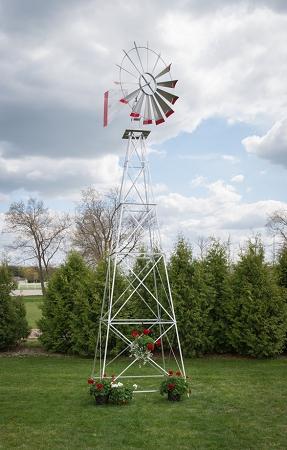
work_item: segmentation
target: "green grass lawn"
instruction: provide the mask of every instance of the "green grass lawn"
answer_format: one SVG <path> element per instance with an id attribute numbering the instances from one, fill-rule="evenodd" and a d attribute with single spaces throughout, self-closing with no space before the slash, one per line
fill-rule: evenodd
<path id="1" fill-rule="evenodd" d="M 41 317 L 42 312 L 41 310 L 41 306 L 43 301 L 43 297 L 41 296 L 23 296 L 22 298 L 24 302 L 26 310 L 26 315 L 28 322 L 29 327 L 33 328 L 37 328 L 37 322 Z"/>
<path id="2" fill-rule="evenodd" d="M 88 395 L 87 377 L 90 373 L 92 360 L 57 356 L 0 357 L 0 448 L 4 450 L 13 448 L 30 449 L 167 449 L 179 449 L 243 450 L 248 449 L 267 450 L 287 448 L 287 358 L 265 361 L 225 358 L 206 358 L 187 361 L 188 372 L 192 377 L 192 396 L 178 403 L 169 402 L 158 394 L 138 394 L 129 406 L 96 406 L 93 399 Z"/>

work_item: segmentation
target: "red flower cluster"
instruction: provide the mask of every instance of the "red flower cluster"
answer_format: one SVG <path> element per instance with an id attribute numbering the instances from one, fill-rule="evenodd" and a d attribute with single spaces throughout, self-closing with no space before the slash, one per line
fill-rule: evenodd
<path id="1" fill-rule="evenodd" d="M 175 375 L 179 377 L 183 376 L 182 375 L 180 371 L 178 371 L 174 372 L 174 371 L 170 369 L 169 371 L 168 369 L 168 375 L 171 376 Z"/>
<path id="2" fill-rule="evenodd" d="M 105 386 L 101 383 L 97 383 L 96 385 L 96 389 L 99 391 L 101 391 L 104 387 Z"/>
<path id="3" fill-rule="evenodd" d="M 135 338 L 139 336 L 141 334 L 137 331 L 139 330 L 134 329 L 133 331 L 132 329 L 131 335 L 134 339 Z"/>
<path id="4" fill-rule="evenodd" d="M 154 349 L 154 344 L 150 342 L 149 343 L 148 342 L 146 346 L 149 351 L 153 351 Z"/>
<path id="5" fill-rule="evenodd" d="M 89 379 L 88 377 L 88 384 L 94 384 L 95 383 L 94 379 L 90 377 Z"/>
<path id="6" fill-rule="evenodd" d="M 175 383 L 169 383 L 167 386 L 168 390 L 171 391 L 175 388 Z"/>
<path id="7" fill-rule="evenodd" d="M 161 345 L 161 339 L 159 339 L 155 342 L 156 346 L 160 347 Z"/>
<path id="8" fill-rule="evenodd" d="M 143 332 L 144 335 L 148 335 L 151 334 L 151 330 L 149 329 L 144 329 Z"/>

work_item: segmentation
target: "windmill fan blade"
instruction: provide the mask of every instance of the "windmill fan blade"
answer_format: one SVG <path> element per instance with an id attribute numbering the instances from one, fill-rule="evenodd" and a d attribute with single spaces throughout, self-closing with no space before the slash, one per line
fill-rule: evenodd
<path id="1" fill-rule="evenodd" d="M 132 92 L 123 98 L 119 100 L 121 101 L 119 102 L 126 104 L 132 99 L 139 93 L 141 89 L 140 88 Z"/>
<path id="2" fill-rule="evenodd" d="M 145 105 L 144 118 L 143 124 L 145 125 L 152 124 L 152 118 L 150 102 L 149 96 L 146 96 L 146 101 Z"/>
<path id="3" fill-rule="evenodd" d="M 166 117 L 168 117 L 172 114 L 175 112 L 170 108 L 170 107 L 165 101 L 165 100 L 156 93 L 155 92 L 155 97 L 159 104 Z"/>
<path id="4" fill-rule="evenodd" d="M 155 76 L 156 79 L 169 72 L 171 67 L 171 64 L 169 64 L 166 68 L 162 70 L 159 74 Z"/>
<path id="5" fill-rule="evenodd" d="M 157 85 L 160 86 L 170 88 L 174 88 L 178 80 L 172 80 L 170 81 L 158 82 Z"/>
<path id="6" fill-rule="evenodd" d="M 135 104 L 132 109 L 130 116 L 134 118 L 139 118 L 140 116 L 141 111 L 143 103 L 144 97 L 144 93 L 142 93 L 139 99 Z"/>
<path id="7" fill-rule="evenodd" d="M 150 98 L 151 99 L 151 103 L 154 115 L 154 117 L 156 125 L 158 125 L 164 122 L 165 121 L 159 108 L 156 102 L 156 101 L 152 95 Z"/>
<path id="8" fill-rule="evenodd" d="M 172 104 L 174 104 L 177 100 L 179 97 L 172 94 L 168 92 L 164 91 L 161 89 L 157 89 L 157 93 L 159 94 Z"/>

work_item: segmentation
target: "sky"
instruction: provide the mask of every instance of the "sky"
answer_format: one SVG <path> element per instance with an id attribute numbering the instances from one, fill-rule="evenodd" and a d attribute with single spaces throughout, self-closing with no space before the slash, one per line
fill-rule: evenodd
<path id="1" fill-rule="evenodd" d="M 175 105 L 175 113 L 163 124 L 152 128 L 148 142 L 149 156 L 164 246 L 168 252 L 180 232 L 196 247 L 199 238 L 213 236 L 224 240 L 230 238 L 235 252 L 246 239 L 260 232 L 267 246 L 273 245 L 265 226 L 268 216 L 276 209 L 287 209 L 286 186 L 287 154 L 287 2 L 283 0 L 189 0 L 146 0 L 142 2 L 135 0 L 0 0 L 0 226 L 3 230 L 3 217 L 12 201 L 34 197 L 41 198 L 52 211 L 73 211 L 83 189 L 93 184 L 101 193 L 119 184 L 126 142 L 121 139 L 124 128 L 130 127 L 129 110 L 123 105 L 119 107 L 108 127 L 103 129 L 103 94 L 107 89 L 113 91 L 119 75 L 116 65 L 121 63 L 124 50 L 132 49 L 134 40 L 139 45 L 146 45 L 161 53 L 165 61 L 172 62 L 172 77 L 179 80 L 175 90 L 179 98 Z M 0 234 L 0 253 L 8 239 L 6 234 Z"/>

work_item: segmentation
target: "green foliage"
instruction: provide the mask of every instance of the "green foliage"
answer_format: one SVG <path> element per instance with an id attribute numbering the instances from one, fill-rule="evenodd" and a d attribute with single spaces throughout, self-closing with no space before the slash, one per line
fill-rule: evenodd
<path id="1" fill-rule="evenodd" d="M 209 351 L 221 353 L 230 351 L 231 350 L 227 332 L 230 327 L 232 318 L 232 298 L 233 296 L 230 279 L 230 270 L 228 262 L 227 247 L 217 240 L 213 239 L 207 251 L 207 253 L 203 261 L 204 268 L 206 273 L 206 282 L 210 289 L 211 294 L 209 298 L 209 329 L 208 334 L 211 338 L 211 345 Z"/>
<path id="2" fill-rule="evenodd" d="M 209 334 L 209 317 L 211 305 L 211 297 L 215 295 L 207 282 L 207 274 L 202 263 L 193 259 L 191 248 L 183 238 L 179 238 L 169 264 L 169 272 L 173 298 L 183 354 L 187 356 L 201 355 L 209 350 L 211 345 L 211 337 Z"/>
<path id="3" fill-rule="evenodd" d="M 188 382 L 185 378 L 180 375 L 174 376 L 170 375 L 170 376 L 165 377 L 160 386 L 160 394 L 162 395 L 166 394 L 171 393 L 174 395 L 180 395 L 180 396 L 188 392 L 189 392 L 190 387 Z"/>
<path id="4" fill-rule="evenodd" d="M 259 357 L 269 357 L 279 354 L 283 349 L 287 327 L 286 308 L 282 291 L 276 284 L 271 272 L 264 261 L 264 250 L 260 241 L 257 239 L 253 242 L 249 241 L 247 248 L 242 253 L 238 262 L 235 267 L 232 278 L 233 288 L 232 325 L 229 333 L 230 341 L 235 352 L 245 355 L 249 355 Z"/>
<path id="5" fill-rule="evenodd" d="M 101 300 L 97 291 L 97 286 L 94 272 L 86 265 L 80 255 L 75 252 L 71 252 L 68 257 L 66 262 L 53 274 L 49 283 L 46 296 L 43 305 L 43 314 L 39 324 L 42 331 L 41 341 L 46 349 L 59 352 L 63 352 L 74 353 L 84 355 L 93 354 L 96 340 L 98 319 L 99 319 Z"/>
<path id="6" fill-rule="evenodd" d="M 6 264 L 2 264 L 0 267 L 0 340 L 0 350 L 2 350 L 15 345 L 22 339 L 28 336 L 29 331 L 24 304 L 21 299 L 10 295 L 15 286 L 12 280 L 11 275 Z"/>
<path id="7" fill-rule="evenodd" d="M 92 382 L 90 386 L 90 395 L 94 395 L 95 397 L 100 396 L 109 396 L 111 389 L 111 383 L 108 379 L 104 378 L 103 378 L 99 380 L 92 380 Z"/>
<path id="8" fill-rule="evenodd" d="M 277 268 L 279 285 L 286 289 L 287 289 L 287 244 L 286 244 L 284 245 L 283 245 L 280 251 L 279 255 Z"/>
<path id="9" fill-rule="evenodd" d="M 121 404 L 125 404 L 132 400 L 133 396 L 133 389 L 130 385 L 121 383 L 122 382 L 112 382 L 111 384 L 111 388 L 109 396 L 109 402 L 119 405 Z"/>
<path id="10" fill-rule="evenodd" d="M 153 261 L 147 253 L 146 255 L 146 250 L 143 246 L 141 249 L 141 253 L 136 260 L 133 269 L 133 273 L 130 274 L 130 281 L 135 288 L 139 284 L 139 280 L 143 280 L 144 284 L 139 285 L 136 292 L 133 295 L 130 306 L 132 317 L 143 318 L 151 317 L 152 314 L 151 309 L 156 310 L 155 306 L 155 301 L 153 297 L 160 298 L 162 303 L 165 304 L 164 286 L 166 290 L 165 282 L 165 278 L 163 261 L 161 255 L 155 254 Z M 136 278 L 134 274 L 136 274 L 138 278 Z"/>

